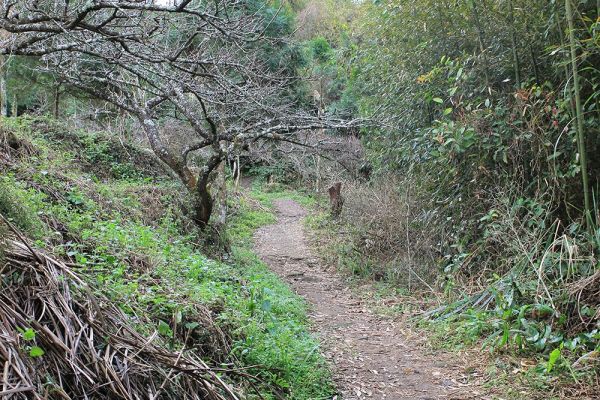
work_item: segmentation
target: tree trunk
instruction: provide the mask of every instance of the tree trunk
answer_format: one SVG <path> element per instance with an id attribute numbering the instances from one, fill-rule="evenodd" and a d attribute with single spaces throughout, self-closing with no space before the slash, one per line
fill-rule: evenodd
<path id="1" fill-rule="evenodd" d="M 241 173 L 241 162 L 240 157 L 241 156 L 237 155 L 234 162 L 234 169 L 233 173 L 234 179 L 234 184 L 235 188 L 238 188 L 240 183 L 242 171 Z"/>
<path id="2" fill-rule="evenodd" d="M 194 203 L 194 221 L 202 230 L 207 226 L 213 212 L 214 204 L 214 200 L 210 191 L 210 181 L 211 173 L 222 164 L 224 165 L 225 156 L 221 153 L 217 153 L 212 156 L 204 165 L 200 174 L 197 179 L 196 185 L 193 189 Z M 223 170 L 223 180 L 225 175 Z"/>
<path id="3" fill-rule="evenodd" d="M 321 159 L 320 155 L 316 155 L 316 177 L 315 190 L 317 193 L 320 192 L 321 186 Z"/>
<path id="4" fill-rule="evenodd" d="M 6 60 L 4 56 L 0 56 L 0 116 L 7 117 L 8 115 L 8 105 L 7 84 L 7 66 L 5 62 Z"/>
<path id="5" fill-rule="evenodd" d="M 532 63 L 534 69 L 534 73 L 536 81 L 536 84 L 540 85 L 542 82 L 539 70 L 538 63 L 534 47 L 530 43 L 530 52 Z"/>
<path id="6" fill-rule="evenodd" d="M 144 130 L 154 154 L 176 174 L 192 196 L 193 209 L 192 214 L 193 221 L 202 229 L 206 227 L 212 213 L 213 205 L 213 200 L 210 194 L 209 185 L 209 175 L 217 164 L 211 167 L 206 166 L 200 176 L 195 175 L 181 158 L 176 157 L 164 144 L 161 139 L 159 130 L 154 120 L 146 112 L 140 111 L 136 115 Z"/>
<path id="7" fill-rule="evenodd" d="M 489 62 L 487 56 L 487 49 L 485 39 L 485 34 L 482 26 L 480 21 L 479 12 L 475 1 L 471 0 L 471 4 L 473 15 L 474 23 L 477 29 L 479 46 L 480 46 L 480 51 L 483 58 L 486 87 L 487 87 L 489 91 L 490 84 L 489 73 Z"/>
<path id="8" fill-rule="evenodd" d="M 514 13 L 514 9 L 512 0 L 508 0 L 509 16 L 510 31 L 511 39 L 511 43 L 515 73 L 515 83 L 518 89 L 522 88 L 521 87 L 520 66 L 520 61 L 518 53 L 516 37 L 515 20 Z"/>
<path id="9" fill-rule="evenodd" d="M 330 200 L 331 212 L 332 218 L 338 218 L 341 214 L 343 206 L 344 200 L 341 194 L 342 183 L 338 182 L 332 186 L 328 189 Z"/>
<path id="10" fill-rule="evenodd" d="M 208 183 L 199 180 L 194 192 L 193 193 L 193 214 L 192 218 L 196 225 L 203 229 L 207 226 L 213 211 L 213 199 L 210 192 Z"/>
<path id="11" fill-rule="evenodd" d="M 224 227 L 226 223 L 227 211 L 227 195 L 226 174 L 225 167 L 227 162 L 222 161 L 217 168 L 216 171 L 217 176 L 215 178 L 214 185 L 216 192 L 217 213 L 215 222 L 218 227 Z"/>
<path id="12" fill-rule="evenodd" d="M 60 83 L 55 85 L 54 92 L 53 114 L 54 119 L 58 119 L 59 112 L 60 96 Z"/>
<path id="13" fill-rule="evenodd" d="M 12 115 L 13 117 L 17 117 L 18 115 L 18 103 L 16 94 L 13 95 L 12 110 Z"/>
<path id="14" fill-rule="evenodd" d="M 567 93 L 570 112 L 570 117 L 575 118 L 576 113 L 574 105 L 572 99 L 572 94 L 570 82 L 571 74 L 569 68 L 568 63 L 564 63 L 565 85 L 565 93 Z M 556 25 L 559 36 L 561 48 L 565 48 L 566 47 L 563 29 L 560 19 L 559 7 L 556 3 L 554 12 Z"/>

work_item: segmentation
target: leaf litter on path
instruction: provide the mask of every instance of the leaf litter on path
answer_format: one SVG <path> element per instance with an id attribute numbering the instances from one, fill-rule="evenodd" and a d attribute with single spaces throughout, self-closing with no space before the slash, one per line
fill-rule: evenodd
<path id="1" fill-rule="evenodd" d="M 333 399 L 342 400 L 375 399 L 403 400 L 407 399 L 426 400 L 449 399 L 480 399 L 484 396 L 466 383 L 468 377 L 459 361 L 448 356 L 432 355 L 421 347 L 422 339 L 408 333 L 411 329 L 406 323 L 377 315 L 345 285 L 340 276 L 324 267 L 310 249 L 302 224 L 306 211 L 293 200 L 281 199 L 274 202 L 279 220 L 275 224 L 261 228 L 255 233 L 255 250 L 264 261 L 301 296 L 311 304 L 311 316 L 314 333 L 321 339 L 323 353 L 332 366 L 334 380 L 339 392 Z"/>

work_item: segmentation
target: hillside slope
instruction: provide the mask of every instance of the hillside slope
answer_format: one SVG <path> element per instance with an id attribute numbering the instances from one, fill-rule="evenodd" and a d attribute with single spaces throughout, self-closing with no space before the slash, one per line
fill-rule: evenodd
<path id="1" fill-rule="evenodd" d="M 251 207 L 252 200 L 238 193 L 232 201 L 233 215 L 228 232 L 233 251 L 224 255 L 206 243 L 206 237 L 194 229 L 185 216 L 185 199 L 179 195 L 178 184 L 162 171 L 160 164 L 136 146 L 123 146 L 106 134 L 78 131 L 44 118 L 13 118 L 0 120 L 0 214 L 10 222 L 1 223 L 5 264 L 0 295 L 5 322 L 1 334 L 8 339 L 0 353 L 0 360 L 10 366 L 10 384 L 2 394 L 14 398 L 29 398 L 33 392 L 40 396 L 106 398 L 273 398 L 314 399 L 332 395 L 329 375 L 315 341 L 306 330 L 306 306 L 256 258 L 249 248 L 252 231 L 274 218 L 265 206 Z M 220 261 L 206 256 L 206 252 L 222 257 Z"/>

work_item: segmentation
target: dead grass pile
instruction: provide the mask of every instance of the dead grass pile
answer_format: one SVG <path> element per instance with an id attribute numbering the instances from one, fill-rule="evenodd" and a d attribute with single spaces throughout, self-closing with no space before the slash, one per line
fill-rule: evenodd
<path id="1" fill-rule="evenodd" d="M 11 399 L 202 399 L 221 400 L 239 398 L 226 379 L 235 376 L 239 379 L 245 373 L 208 366 L 195 352 L 184 350 L 170 351 L 156 332 L 147 338 L 134 329 L 134 322 L 106 298 L 95 292 L 64 263 L 31 247 L 23 236 L 14 230 L 5 240 L 5 251 L 0 267 L 2 281 L 0 288 L 0 362 L 3 366 L 0 399 Z"/>
<path id="2" fill-rule="evenodd" d="M 12 131 L 8 130 L 1 126 L 0 127 L 0 163 L 9 165 L 18 157 L 24 157 L 29 156 L 35 153 L 33 146 L 26 140 L 18 138 Z"/>
<path id="3" fill-rule="evenodd" d="M 430 231 L 431 216 L 424 211 L 417 196 L 410 192 L 414 186 L 408 178 L 402 180 L 395 177 L 387 176 L 374 179 L 368 184 L 354 181 L 344 183 L 343 195 L 345 199 L 342 221 L 349 228 L 346 233 L 351 236 L 355 254 L 372 265 L 370 274 L 377 279 L 386 279 L 413 289 L 419 287 L 430 288 L 436 278 L 436 258 L 435 239 Z"/>

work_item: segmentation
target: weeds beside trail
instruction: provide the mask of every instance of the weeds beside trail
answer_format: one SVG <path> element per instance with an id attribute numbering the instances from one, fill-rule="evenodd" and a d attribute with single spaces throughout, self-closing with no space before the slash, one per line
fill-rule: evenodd
<path id="1" fill-rule="evenodd" d="M 305 300 L 293 293 L 288 286 L 261 261 L 253 250 L 252 238 L 255 230 L 275 222 L 276 218 L 272 211 L 273 201 L 285 197 L 293 197 L 307 204 L 311 204 L 311 198 L 279 188 L 263 191 L 258 184 L 248 193 L 239 193 L 232 207 L 232 216 L 227 231 L 231 242 L 236 244 L 232 247 L 233 262 L 243 270 L 245 277 L 248 281 L 243 288 L 248 294 L 249 302 L 245 309 L 251 322 L 244 325 L 243 332 L 244 339 L 237 342 L 234 349 L 247 365 L 259 365 L 267 368 L 259 368 L 250 370 L 270 382 L 275 382 L 289 391 L 288 399 L 329 399 L 333 392 L 333 387 L 330 381 L 330 374 L 319 349 L 319 343 L 307 330 L 308 321 Z M 255 315 L 255 319 L 250 319 L 249 315 Z"/>
<path id="2" fill-rule="evenodd" d="M 331 220 L 324 211 L 308 218 L 307 226 L 316 233 L 316 246 L 324 260 L 360 285 L 368 282 L 370 302 L 382 313 L 412 317 L 415 323 L 429 332 L 431 346 L 446 350 L 480 350 L 474 368 L 484 373 L 489 384 L 509 398 L 524 399 L 593 398 L 600 385 L 598 361 L 600 335 L 597 324 L 598 274 L 593 249 L 595 239 L 575 229 L 556 235 L 556 225 L 546 224 L 542 205 L 523 200 L 512 208 L 499 200 L 495 213 L 480 221 L 487 231 L 472 251 L 459 247 L 445 248 L 454 238 L 451 226 L 441 230 L 437 225 L 438 215 L 424 211 L 426 202 L 418 184 L 407 178 L 400 180 L 384 177 L 367 184 L 354 182 L 345 185 L 345 208 L 340 220 Z M 462 259 L 446 255 L 462 251 Z"/>
<path id="3" fill-rule="evenodd" d="M 152 391 L 162 386 L 177 398 L 194 398 L 185 391 L 197 387 L 193 380 L 182 389 L 170 388 L 168 377 L 174 353 L 181 352 L 181 360 L 202 360 L 208 364 L 206 372 L 216 371 L 229 387 L 249 398 L 310 400 L 323 397 L 330 389 L 327 371 L 316 347 L 317 343 L 307 331 L 305 304 L 261 263 L 251 251 L 250 240 L 253 230 L 275 220 L 265 206 L 242 194 L 233 202 L 240 205 L 231 221 L 229 233 L 234 256 L 211 260 L 205 253 L 219 253 L 207 245 L 180 210 L 185 208 L 176 183 L 141 152 L 134 149 L 110 150 L 121 146 L 113 140 L 110 146 L 98 145 L 112 139 L 104 134 L 72 130 L 49 119 L 1 119 L 0 162 L 0 212 L 29 237 L 32 246 L 73 271 L 89 288 L 87 293 L 73 287 L 71 294 L 76 301 L 106 303 L 107 310 L 116 309 L 110 318 L 117 318 L 130 333 L 129 352 L 135 352 L 141 339 L 151 342 L 148 357 L 160 353 L 156 363 L 143 357 L 138 360 L 150 363 L 148 381 L 157 382 Z M 40 310 L 24 305 L 18 323 L 7 335 L 18 339 L 15 350 L 26 360 L 42 363 L 66 354 L 56 350 L 58 345 L 37 321 Z M 30 382 L 10 382 L 27 386 L 41 393 L 47 390 L 65 391 L 74 396 L 60 369 L 33 369 L 29 371 Z M 105 352 L 110 341 L 98 329 L 93 341 L 77 348 L 82 353 L 92 351 Z M 35 276 L 20 273 L 10 277 L 37 296 L 41 296 Z M 124 365 L 116 354 L 110 364 L 120 372 Z M 68 277 L 54 276 L 60 287 L 70 281 Z M 97 360 L 90 354 L 74 355 L 82 360 Z M 130 384 L 138 385 L 133 370 Z M 59 320 L 48 327 L 61 329 Z M 3 239 L 8 228 L 0 224 Z M 14 259 L 8 247 L 5 258 Z M 113 343 L 117 352 L 126 350 Z M 56 329 L 53 335 L 65 336 Z M 35 375 L 46 370 L 45 376 Z"/>
<path id="4" fill-rule="evenodd" d="M 458 380 L 463 372 L 459 361 L 449 359 L 440 354 L 427 355 L 421 346 L 422 342 L 418 337 L 410 335 L 406 325 L 391 318 L 383 318 L 368 310 L 366 302 L 350 292 L 338 273 L 326 267 L 314 254 L 308 245 L 302 223 L 306 210 L 293 200 L 286 198 L 274 201 L 279 218 L 276 223 L 259 229 L 256 236 L 256 250 L 264 261 L 299 294 L 311 302 L 311 317 L 314 329 L 324 341 L 324 351 L 332 366 L 334 379 L 343 400 L 356 400 L 364 398 L 383 399 L 461 399 L 478 398 L 474 387 L 465 388 Z"/>

